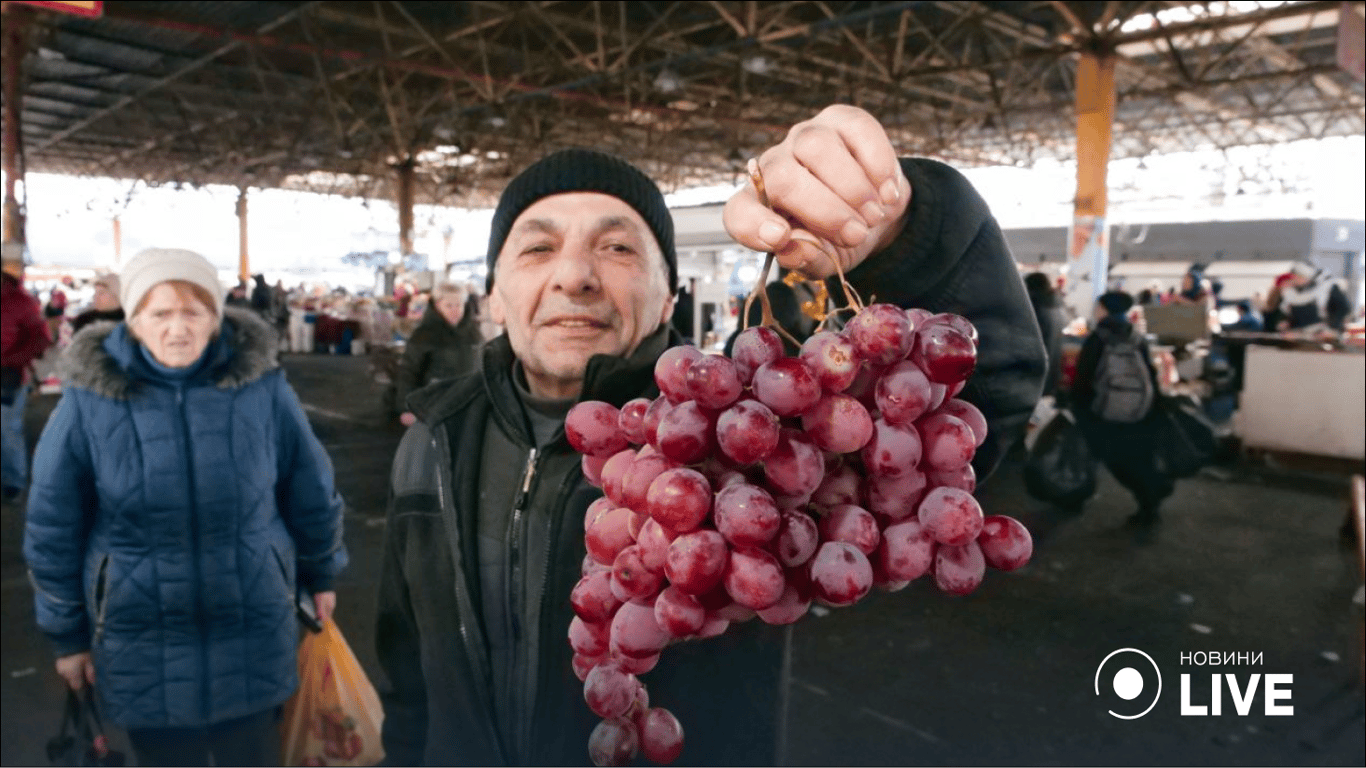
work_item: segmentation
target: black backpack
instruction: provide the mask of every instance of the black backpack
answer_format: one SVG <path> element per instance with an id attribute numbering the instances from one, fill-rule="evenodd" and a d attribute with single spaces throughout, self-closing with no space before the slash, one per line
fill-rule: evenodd
<path id="1" fill-rule="evenodd" d="M 1132 331 L 1122 338 L 1106 328 L 1096 328 L 1103 345 L 1100 359 L 1094 378 L 1094 398 L 1091 405 L 1093 413 L 1107 421 L 1122 423 L 1135 423 L 1140 421 L 1151 411 L 1156 395 L 1145 358 L 1145 351 L 1136 332 Z"/>

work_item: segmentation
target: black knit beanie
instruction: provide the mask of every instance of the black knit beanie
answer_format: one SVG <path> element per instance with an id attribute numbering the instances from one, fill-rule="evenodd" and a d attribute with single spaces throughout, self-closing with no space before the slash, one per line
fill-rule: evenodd
<path id="1" fill-rule="evenodd" d="M 616 156 L 593 150 L 576 148 L 557 151 L 532 164 L 512 180 L 502 194 L 492 220 L 487 257 L 486 288 L 491 291 L 497 258 L 514 222 L 523 211 L 542 198 L 565 192 L 601 192 L 624 201 L 639 213 L 654 235 L 667 266 L 669 291 L 675 293 L 677 285 L 677 257 L 674 244 L 673 220 L 658 186 L 640 170 Z"/>
<path id="2" fill-rule="evenodd" d="M 1118 291 L 1111 291 L 1101 295 L 1096 301 L 1112 316 L 1122 317 L 1132 308 L 1134 301 L 1130 294 Z"/>

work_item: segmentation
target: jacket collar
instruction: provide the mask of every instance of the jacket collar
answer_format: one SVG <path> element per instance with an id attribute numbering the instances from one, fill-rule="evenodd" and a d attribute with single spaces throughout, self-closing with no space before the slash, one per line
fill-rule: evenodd
<path id="1" fill-rule="evenodd" d="M 143 385 L 160 380 L 160 376 L 143 361 L 137 351 L 138 342 L 132 337 L 125 323 L 95 322 L 75 335 L 59 366 L 59 374 L 65 383 L 116 400 L 128 400 Z M 278 366 L 276 333 L 253 312 L 226 306 L 221 330 L 206 350 L 209 360 L 195 379 L 226 389 L 239 387 L 258 379 Z"/>
<path id="2" fill-rule="evenodd" d="M 482 366 L 477 374 L 456 380 L 449 386 L 423 389 L 411 396 L 409 403 L 415 415 L 428 424 L 435 424 L 449 417 L 482 390 L 488 394 L 496 417 L 513 433 L 530 439 L 525 418 L 512 376 L 515 357 L 507 337 L 503 334 L 484 345 Z M 594 355 L 588 362 L 583 391 L 578 400 L 602 400 L 619 407 L 629 400 L 638 397 L 654 397 L 658 392 L 653 376 L 655 362 L 666 349 L 684 343 L 669 323 L 665 323 L 643 341 L 631 356 Z"/>

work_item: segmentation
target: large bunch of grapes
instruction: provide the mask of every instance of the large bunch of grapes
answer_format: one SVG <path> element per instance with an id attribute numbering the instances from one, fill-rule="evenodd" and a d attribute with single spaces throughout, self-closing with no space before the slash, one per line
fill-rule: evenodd
<path id="1" fill-rule="evenodd" d="M 778 333 L 767 327 L 748 328 L 736 338 L 732 357 L 705 355 L 691 347 L 674 347 L 659 357 L 654 374 L 661 396 L 628 402 L 620 409 L 596 400 L 575 405 L 565 420 L 568 441 L 581 453 L 584 475 L 606 493 L 586 511 L 584 574 L 570 596 L 576 615 L 568 629 L 575 670 L 585 683 L 585 702 L 603 720 L 589 739 L 589 754 L 597 765 L 621 765 L 640 752 L 660 765 L 676 760 L 684 745 L 681 725 L 668 709 L 652 708 L 639 676 L 651 670 L 670 641 L 717 636 L 734 622 L 794 623 L 816 602 L 833 607 L 852 605 L 876 587 L 892 592 L 927 574 L 942 591 L 962 596 L 981 584 L 986 566 L 1012 571 L 1028 562 L 1032 538 L 1019 522 L 1007 516 L 985 516 L 972 494 L 976 479 L 970 461 L 986 436 L 986 421 L 976 407 L 956 398 L 976 365 L 976 330 L 961 316 L 874 303 L 858 311 L 840 332 L 821 331 L 806 340 L 797 357 L 786 357 Z"/>

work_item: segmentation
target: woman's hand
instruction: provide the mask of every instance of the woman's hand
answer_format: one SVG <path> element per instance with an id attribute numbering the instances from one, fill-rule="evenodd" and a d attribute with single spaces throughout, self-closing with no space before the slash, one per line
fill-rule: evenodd
<path id="1" fill-rule="evenodd" d="M 55 662 L 56 671 L 66 682 L 71 689 L 78 691 L 87 683 L 93 686 L 95 681 L 95 672 L 90 651 L 74 654 L 57 658 Z"/>
<path id="2" fill-rule="evenodd" d="M 317 592 L 313 596 L 317 617 L 320 624 L 326 624 L 331 618 L 335 608 L 337 600 L 335 591 Z"/>
<path id="3" fill-rule="evenodd" d="M 835 275 L 835 258 L 846 272 L 877 251 L 889 246 L 901 231 L 912 192 L 889 139 L 879 122 L 865 110 L 847 105 L 833 105 L 811 119 L 794 125 L 782 142 L 761 154 L 758 163 L 771 209 L 764 206 L 753 184 L 748 184 L 728 201 L 722 215 L 727 232 L 738 242 L 754 250 L 774 252 L 780 264 L 814 278 Z"/>

